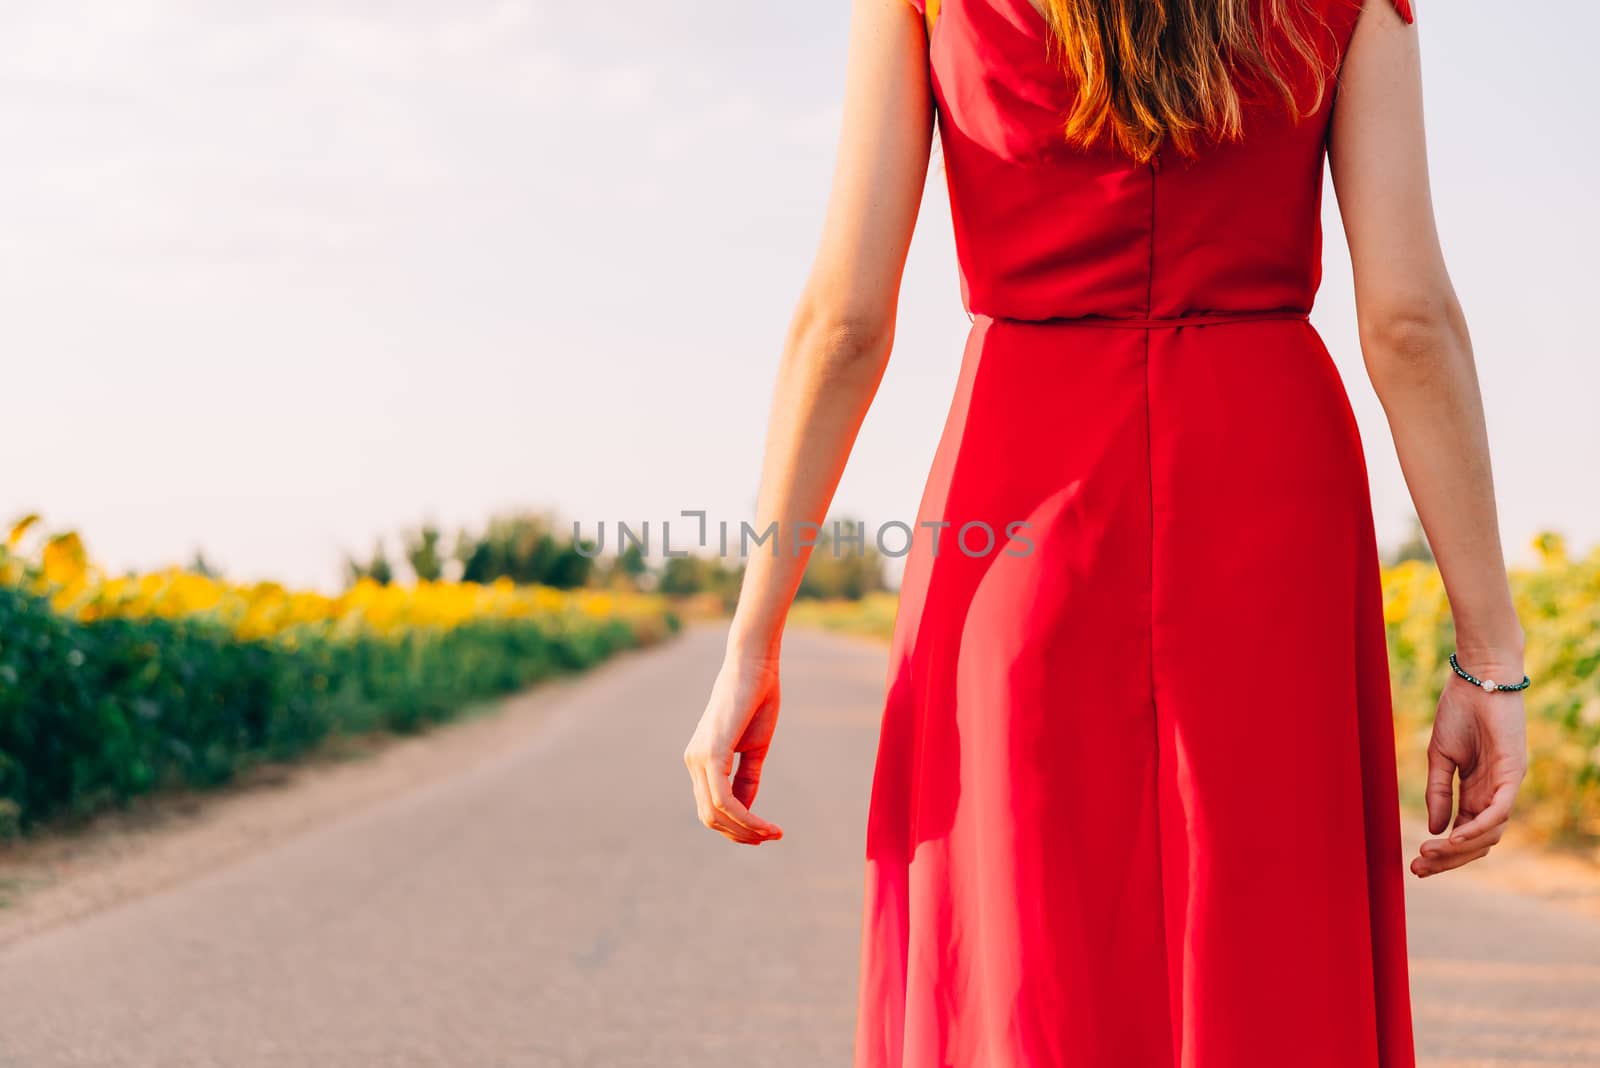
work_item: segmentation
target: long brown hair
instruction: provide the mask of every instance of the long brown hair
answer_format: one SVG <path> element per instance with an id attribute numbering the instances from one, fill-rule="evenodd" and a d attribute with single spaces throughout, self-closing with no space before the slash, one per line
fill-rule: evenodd
<path id="1" fill-rule="evenodd" d="M 1166 139 L 1185 156 L 1193 156 L 1201 139 L 1232 140 L 1241 136 L 1245 87 L 1276 96 L 1296 118 L 1318 110 L 1330 75 L 1318 50 L 1298 23 L 1306 0 L 1039 0 L 1042 12 L 1053 33 L 1052 49 L 1076 86 L 1075 100 L 1063 130 L 1068 142 L 1088 146 L 1109 133 L 1115 144 L 1139 163 L 1149 162 Z M 1298 78 L 1290 64 L 1296 60 L 1308 78 Z M 1308 86 L 1311 99 L 1303 104 L 1296 94 Z"/>

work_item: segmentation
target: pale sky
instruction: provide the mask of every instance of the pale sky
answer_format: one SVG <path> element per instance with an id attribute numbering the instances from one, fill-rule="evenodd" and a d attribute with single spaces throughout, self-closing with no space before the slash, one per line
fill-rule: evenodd
<path id="1" fill-rule="evenodd" d="M 552 508 L 584 523 L 660 520 L 697 507 L 737 525 L 753 506 L 764 422 L 784 331 L 817 243 L 839 123 L 848 4 L 702 0 L 677 4 L 284 0 L 273 3 L 34 0 L 0 10 L 0 398 L 0 520 L 33 510 L 84 534 L 94 555 L 115 568 L 162 566 L 203 550 L 233 577 L 336 583 L 343 553 L 429 517 L 450 526 L 478 523 L 504 507 Z M 1600 291 L 1592 42 L 1600 38 L 1600 4 L 1422 0 L 1420 6 L 1434 193 L 1451 272 L 1468 313 L 1486 395 L 1504 532 L 1514 560 L 1538 529 L 1558 529 L 1580 548 L 1599 542 L 1600 373 L 1589 315 Z M 933 171 L 905 282 L 896 350 L 835 504 L 873 523 L 912 518 L 953 387 L 965 335 L 942 175 Z M 1344 374 L 1364 433 L 1381 542 L 1404 534 L 1412 509 L 1355 343 L 1348 263 L 1330 194 L 1324 283 L 1314 318 Z"/>

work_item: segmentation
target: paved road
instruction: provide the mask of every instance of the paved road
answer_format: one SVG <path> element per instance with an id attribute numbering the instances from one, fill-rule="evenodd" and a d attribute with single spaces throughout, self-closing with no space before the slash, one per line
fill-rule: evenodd
<path id="1" fill-rule="evenodd" d="M 697 628 L 671 646 L 610 664 L 568 692 L 523 741 L 463 774 L 407 793 L 196 880 L 30 938 L 0 952 L 0 1066 L 62 1066 L 450 1066 L 454 1068 L 670 1068 L 730 1062 L 760 1068 L 847 1067 L 851 1053 L 864 817 L 885 661 L 875 647 L 799 632 L 786 641 L 785 716 L 761 802 L 787 829 L 783 843 L 752 849 L 723 843 L 696 823 L 680 755 L 719 655 L 719 631 Z M 1600 924 L 1448 876 L 1413 886 L 1412 925 L 1419 1038 L 1426 1065 L 1600 1065 Z"/>

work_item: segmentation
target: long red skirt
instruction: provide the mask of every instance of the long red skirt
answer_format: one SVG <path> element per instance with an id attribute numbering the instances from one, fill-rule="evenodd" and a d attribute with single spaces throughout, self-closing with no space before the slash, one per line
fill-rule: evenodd
<path id="1" fill-rule="evenodd" d="M 1304 320 L 1098 326 L 978 318 L 917 520 L 949 526 L 917 528 L 902 587 L 869 816 L 855 1068 L 1409 1068 L 1413 1063 L 1393 731 L 1379 575 L 1363 449 L 1343 385 L 1315 330 Z"/>

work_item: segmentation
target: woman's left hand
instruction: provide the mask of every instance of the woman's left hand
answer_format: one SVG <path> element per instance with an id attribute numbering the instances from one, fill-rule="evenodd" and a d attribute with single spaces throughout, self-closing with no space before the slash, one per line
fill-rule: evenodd
<path id="1" fill-rule="evenodd" d="M 1528 764 L 1524 702 L 1520 691 L 1490 693 L 1452 676 L 1441 693 L 1428 752 L 1426 806 L 1430 833 L 1440 835 L 1451 823 L 1453 800 L 1455 826 L 1448 837 L 1424 840 L 1410 866 L 1413 873 L 1423 877 L 1450 870 L 1484 857 L 1503 835 Z M 1520 658 L 1490 665 L 1494 678 L 1519 678 L 1522 674 Z"/>
<path id="2" fill-rule="evenodd" d="M 761 772 L 777 722 L 780 692 L 776 657 L 740 655 L 730 650 L 714 683 L 709 702 L 684 753 L 701 822 L 734 841 L 754 845 L 783 837 L 781 827 L 750 812 L 758 788 Z M 739 755 L 737 773 L 734 768 L 735 754 Z"/>

